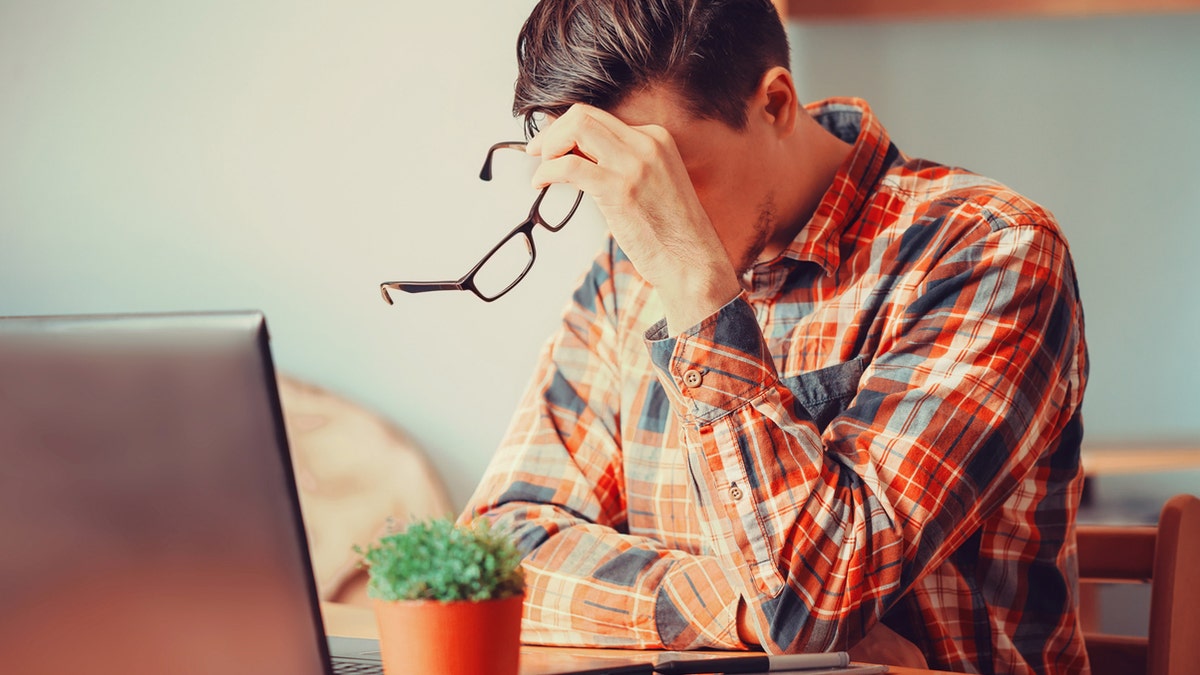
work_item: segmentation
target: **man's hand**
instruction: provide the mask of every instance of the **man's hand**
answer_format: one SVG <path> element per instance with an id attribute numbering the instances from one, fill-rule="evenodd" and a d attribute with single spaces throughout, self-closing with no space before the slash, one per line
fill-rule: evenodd
<path id="1" fill-rule="evenodd" d="M 696 193 L 672 136 L 663 127 L 652 125 L 631 127 L 606 111 L 577 103 L 528 144 L 528 152 L 543 159 L 532 180 L 537 188 L 553 183 L 568 183 L 592 196 L 616 241 L 640 273 L 656 289 L 663 302 L 671 335 L 690 328 L 734 298 L 741 291 L 735 269 Z"/>

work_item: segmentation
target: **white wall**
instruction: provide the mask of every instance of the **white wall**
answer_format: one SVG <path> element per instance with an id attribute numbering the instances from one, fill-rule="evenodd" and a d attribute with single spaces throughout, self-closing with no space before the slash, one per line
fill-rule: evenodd
<path id="1" fill-rule="evenodd" d="M 562 233 L 538 237 L 539 262 L 523 285 L 501 301 L 488 305 L 464 294 L 411 295 L 389 309 L 378 297 L 377 283 L 386 279 L 456 277 L 526 213 L 532 194 L 519 179 L 508 189 L 475 178 L 487 145 L 522 133 L 510 114 L 515 34 L 533 2 L 214 2 L 198 3 L 0 0 L 0 314 L 260 308 L 267 313 L 279 368 L 356 399 L 408 429 L 426 447 L 458 505 L 465 501 L 502 434 L 540 348 L 603 233 L 591 207 Z M 1187 204 L 1200 175 L 1197 118 L 1200 20 L 1183 18 L 794 28 L 799 79 L 806 98 L 841 93 L 867 96 L 908 151 L 971 166 L 1025 190 L 1058 212 L 1077 251 L 1095 362 L 1088 431 L 1100 436 L 1200 434 L 1193 384 L 1200 376 L 1190 348 L 1199 327 L 1194 263 L 1200 227 Z"/>
<path id="2" fill-rule="evenodd" d="M 538 234 L 539 261 L 521 288 L 490 306 L 464 294 L 415 295 L 390 308 L 381 301 L 377 284 L 386 279 L 456 278 L 525 215 L 534 195 L 525 176 L 508 187 L 480 182 L 476 174 L 490 143 L 522 136 L 510 113 L 515 68 L 514 37 L 533 2 L 282 2 L 36 1 L 0 3 L 0 314 L 261 308 L 269 319 L 278 367 L 360 401 L 411 431 L 430 453 L 458 505 L 464 502 L 503 432 L 543 341 L 555 324 L 574 281 L 598 247 L 602 230 L 593 211 L 556 235 Z"/>

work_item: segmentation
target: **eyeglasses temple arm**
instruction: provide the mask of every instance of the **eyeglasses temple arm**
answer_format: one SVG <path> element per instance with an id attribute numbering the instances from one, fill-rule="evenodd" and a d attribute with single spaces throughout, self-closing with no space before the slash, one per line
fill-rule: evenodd
<path id="1" fill-rule="evenodd" d="M 390 306 L 393 302 L 389 294 L 388 289 L 411 293 L 418 293 L 434 291 L 462 291 L 467 289 L 463 281 L 415 282 L 394 281 L 380 284 L 381 296 Z"/>
<path id="2" fill-rule="evenodd" d="M 492 180 L 492 172 L 491 167 L 493 154 L 496 150 L 505 149 L 524 150 L 527 145 L 525 141 L 504 141 L 492 145 L 489 149 L 479 175 L 481 180 L 488 181 Z"/>

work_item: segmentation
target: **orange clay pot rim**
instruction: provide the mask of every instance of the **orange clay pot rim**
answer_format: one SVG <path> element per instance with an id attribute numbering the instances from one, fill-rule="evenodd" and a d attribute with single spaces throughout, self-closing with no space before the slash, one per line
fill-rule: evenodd
<path id="1" fill-rule="evenodd" d="M 433 604 L 444 605 L 467 604 L 477 604 L 498 603 L 506 601 L 510 601 L 517 598 L 524 599 L 524 594 L 519 594 L 497 598 L 492 598 L 481 600 L 448 600 L 426 599 L 385 600 L 377 598 L 371 598 L 372 602 L 385 605 L 424 605 Z"/>

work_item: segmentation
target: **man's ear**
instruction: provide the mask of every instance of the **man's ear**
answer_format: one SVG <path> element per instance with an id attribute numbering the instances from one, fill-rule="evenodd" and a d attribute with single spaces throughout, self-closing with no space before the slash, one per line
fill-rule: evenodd
<path id="1" fill-rule="evenodd" d="M 796 127 L 799 103 L 791 74 L 786 68 L 775 66 L 767 70 L 762 77 L 752 101 L 751 115 L 755 115 L 775 129 L 776 133 L 782 136 L 790 135 Z"/>

